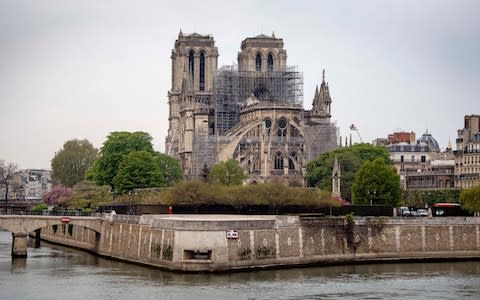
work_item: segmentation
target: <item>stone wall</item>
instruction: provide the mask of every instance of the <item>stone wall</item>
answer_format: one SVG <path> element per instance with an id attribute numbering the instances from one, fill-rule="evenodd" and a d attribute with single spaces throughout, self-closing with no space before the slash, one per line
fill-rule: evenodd
<path id="1" fill-rule="evenodd" d="M 288 216 L 271 216 L 262 220 L 211 220 L 190 220 L 183 217 L 178 223 L 173 219 L 163 221 L 154 218 L 140 219 L 139 224 L 112 222 L 104 222 L 100 234 L 80 226 L 60 225 L 42 229 L 41 233 L 42 239 L 93 251 L 104 256 L 171 269 L 187 271 L 214 271 L 247 268 L 318 263 L 345 263 L 356 261 L 421 259 L 480 258 L 480 218 L 467 217 L 443 218 L 355 218 L 353 222 L 349 222 L 344 218 L 304 218 Z M 228 229 L 237 230 L 239 239 L 228 239 L 225 234 Z"/>

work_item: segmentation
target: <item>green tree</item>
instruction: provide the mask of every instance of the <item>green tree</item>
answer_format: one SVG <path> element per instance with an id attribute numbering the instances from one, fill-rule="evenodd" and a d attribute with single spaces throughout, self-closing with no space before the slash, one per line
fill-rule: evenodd
<path id="1" fill-rule="evenodd" d="M 160 153 L 156 152 L 154 157 L 156 162 L 159 167 L 160 171 L 161 183 L 160 187 L 165 187 L 170 186 L 182 180 L 183 178 L 183 172 L 181 167 L 178 161 L 174 158 L 165 154 Z"/>
<path id="2" fill-rule="evenodd" d="M 152 138 L 148 133 L 142 132 L 112 132 L 107 138 L 100 150 L 100 157 L 87 173 L 85 178 L 93 181 L 98 185 L 109 185 L 113 188 L 113 180 L 119 170 L 119 167 L 122 161 L 130 152 L 139 151 L 145 151 L 153 154 Z"/>
<path id="3" fill-rule="evenodd" d="M 400 177 L 396 172 L 395 168 L 386 163 L 382 158 L 378 158 L 373 161 L 365 161 L 364 163 L 357 173 L 355 180 L 352 186 L 353 198 L 353 202 L 356 204 L 367 204 L 396 206 L 400 203 L 402 195 L 400 185 Z"/>
<path id="4" fill-rule="evenodd" d="M 474 187 L 469 189 L 467 189 L 463 190 L 460 195 L 460 202 L 465 210 L 469 211 L 470 212 L 480 212 L 480 184 L 479 184 Z"/>
<path id="5" fill-rule="evenodd" d="M 78 182 L 82 181 L 86 172 L 93 164 L 97 158 L 98 150 L 87 140 L 82 140 L 75 139 L 65 142 L 62 148 L 56 153 L 51 162 L 52 172 L 52 179 L 55 184 L 60 184 L 69 187 L 71 187 Z"/>
<path id="6" fill-rule="evenodd" d="M 142 151 L 134 151 L 129 153 L 121 162 L 118 168 L 118 171 L 112 182 L 116 192 L 120 193 L 124 193 L 136 188 L 143 188 L 158 187 L 162 186 L 162 177 L 160 168 L 155 159 L 155 156 L 150 152 L 144 150 Z"/>
<path id="7" fill-rule="evenodd" d="M 97 208 L 102 205 L 112 202 L 112 198 L 109 186 L 96 186 L 93 182 L 89 181 L 82 181 L 77 183 L 73 186 L 71 195 L 66 199 L 65 204 L 67 207 L 74 209 Z"/>
<path id="8" fill-rule="evenodd" d="M 308 186 L 314 187 L 315 186 L 323 190 L 328 191 L 332 190 L 332 180 L 331 178 L 335 157 L 336 155 L 341 169 L 341 192 L 342 198 L 351 200 L 351 189 L 356 173 L 365 161 L 371 161 L 377 158 L 380 158 L 388 164 L 390 163 L 390 159 L 388 151 L 383 147 L 375 146 L 368 144 L 358 144 L 348 147 L 338 148 L 334 151 L 322 153 L 319 158 L 308 163 L 306 169 L 307 173 L 306 178 Z"/>
<path id="9" fill-rule="evenodd" d="M 243 172 L 241 167 L 237 160 L 229 159 L 229 160 L 213 165 L 208 176 L 209 182 L 213 183 L 217 183 L 227 185 L 240 185 L 247 176 Z"/>

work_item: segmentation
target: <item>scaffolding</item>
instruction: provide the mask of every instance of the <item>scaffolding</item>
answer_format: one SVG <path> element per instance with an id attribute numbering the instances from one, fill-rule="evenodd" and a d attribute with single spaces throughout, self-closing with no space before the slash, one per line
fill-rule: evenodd
<path id="1" fill-rule="evenodd" d="M 215 117 L 216 131 L 218 135 L 222 136 L 240 121 L 240 109 L 247 99 L 253 99 L 259 102 L 265 102 L 303 106 L 303 77 L 302 73 L 297 71 L 296 67 L 288 67 L 284 70 L 280 71 L 263 72 L 249 71 L 239 71 L 237 65 L 231 66 L 224 66 L 217 71 L 215 83 Z"/>
<path id="2" fill-rule="evenodd" d="M 307 150 L 306 157 L 307 162 L 313 160 L 317 159 L 322 153 L 334 150 L 338 147 L 338 143 L 339 129 L 334 123 L 322 123 L 314 125 L 308 124 L 304 126 L 304 135 L 306 150 Z"/>

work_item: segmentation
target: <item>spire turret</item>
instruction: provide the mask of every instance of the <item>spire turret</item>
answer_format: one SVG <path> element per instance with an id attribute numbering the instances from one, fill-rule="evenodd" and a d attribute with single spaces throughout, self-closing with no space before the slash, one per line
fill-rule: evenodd
<path id="1" fill-rule="evenodd" d="M 325 80 L 325 69 L 323 69 L 321 86 L 319 91 L 318 88 L 318 84 L 316 88 L 312 106 L 312 111 L 314 116 L 326 118 L 330 118 L 331 114 L 331 100 L 329 92 L 329 87 Z"/>

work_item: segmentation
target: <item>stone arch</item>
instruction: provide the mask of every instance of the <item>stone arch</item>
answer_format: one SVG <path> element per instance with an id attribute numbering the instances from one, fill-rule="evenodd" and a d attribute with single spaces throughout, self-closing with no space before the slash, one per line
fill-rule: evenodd
<path id="1" fill-rule="evenodd" d="M 55 225 L 65 224 L 61 222 L 61 216 L 0 216 L 0 226 L 6 230 L 16 234 L 21 232 L 26 233 L 34 231 L 38 229 L 47 227 Z M 84 227 L 96 232 L 96 233 L 100 233 L 103 219 L 99 218 L 89 217 L 70 217 L 70 221 L 68 224 Z"/>

